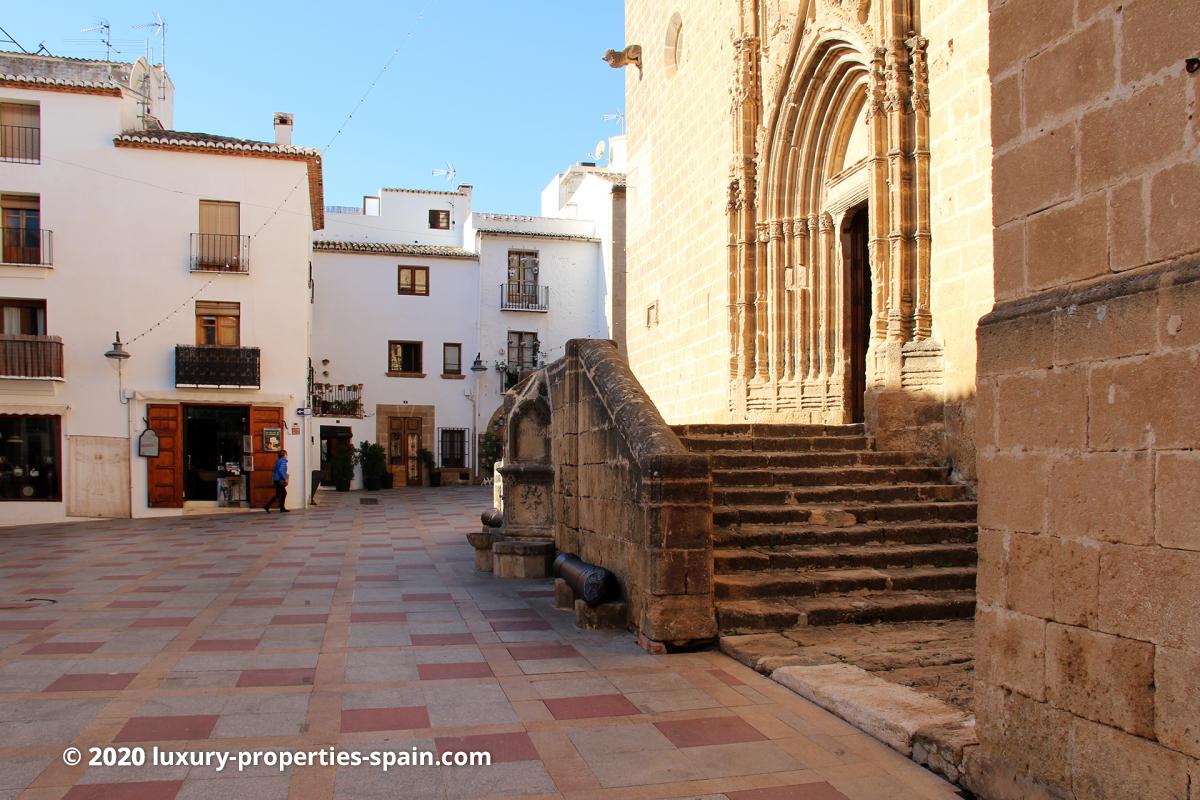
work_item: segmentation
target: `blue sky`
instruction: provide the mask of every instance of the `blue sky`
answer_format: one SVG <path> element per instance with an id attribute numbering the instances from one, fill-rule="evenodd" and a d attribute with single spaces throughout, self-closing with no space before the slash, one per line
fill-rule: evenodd
<path id="1" fill-rule="evenodd" d="M 159 0 L 55 0 L 51 2 L 5 4 L 0 25 L 31 52 L 43 41 L 53 54 L 104 58 L 98 35 L 79 31 L 106 17 L 122 61 L 144 54 L 147 31 L 133 29 L 159 12 L 168 22 L 167 67 L 176 87 L 175 128 L 250 138 L 272 139 L 272 111 L 292 111 L 296 117 L 294 143 L 324 148 L 395 50 L 400 52 L 325 156 L 325 200 L 328 205 L 356 205 L 380 186 L 446 189 L 446 179 L 432 176 L 430 171 L 451 161 L 458 172 L 456 183 L 473 183 L 477 210 L 537 214 L 539 192 L 555 173 L 587 156 L 599 139 L 621 132 L 619 123 L 601 121 L 604 115 L 623 110 L 623 73 L 600 60 L 605 48 L 624 46 L 622 0 L 399 0 L 391 2 L 163 2 Z"/>

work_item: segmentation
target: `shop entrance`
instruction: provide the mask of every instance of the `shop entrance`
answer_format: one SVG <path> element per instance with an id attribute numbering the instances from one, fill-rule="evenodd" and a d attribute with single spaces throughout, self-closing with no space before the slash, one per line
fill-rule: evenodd
<path id="1" fill-rule="evenodd" d="M 185 498 L 190 501 L 218 501 L 218 480 L 232 473 L 241 474 L 246 440 L 250 433 L 248 406 L 183 406 L 183 436 L 185 480 Z"/>

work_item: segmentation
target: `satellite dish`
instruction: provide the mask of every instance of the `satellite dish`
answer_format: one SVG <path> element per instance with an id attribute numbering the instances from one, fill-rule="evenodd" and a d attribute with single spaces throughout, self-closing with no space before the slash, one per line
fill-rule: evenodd
<path id="1" fill-rule="evenodd" d="M 596 161 L 598 161 L 604 158 L 606 147 L 606 141 L 602 139 L 597 144 L 594 151 Z"/>

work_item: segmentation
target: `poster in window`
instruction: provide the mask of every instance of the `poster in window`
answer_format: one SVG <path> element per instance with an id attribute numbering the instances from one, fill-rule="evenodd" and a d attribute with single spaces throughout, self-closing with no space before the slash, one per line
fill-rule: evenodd
<path id="1" fill-rule="evenodd" d="M 282 429 L 277 427 L 272 427 L 262 429 L 263 444 L 262 448 L 264 452 L 275 453 L 282 451 Z"/>

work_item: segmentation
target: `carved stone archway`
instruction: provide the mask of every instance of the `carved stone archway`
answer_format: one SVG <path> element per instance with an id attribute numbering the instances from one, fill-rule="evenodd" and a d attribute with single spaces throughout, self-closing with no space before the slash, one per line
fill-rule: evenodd
<path id="1" fill-rule="evenodd" d="M 878 422 L 880 397 L 893 393 L 931 398 L 940 391 L 940 348 L 931 341 L 928 116 L 926 41 L 911 31 L 916 19 L 911 0 L 845 3 L 838 0 L 804 0 L 800 5 L 783 70 L 762 90 L 764 0 L 743 0 L 742 33 L 735 41 L 738 61 L 734 111 L 737 128 L 730 197 L 730 257 L 731 411 L 744 418 L 839 423 L 848 421 L 857 402 L 848 395 L 852 382 L 849 363 L 848 282 L 840 235 L 843 213 L 865 200 L 868 204 L 871 277 L 871 323 L 866 375 L 868 420 Z"/>

